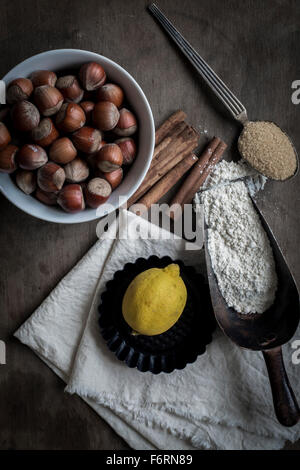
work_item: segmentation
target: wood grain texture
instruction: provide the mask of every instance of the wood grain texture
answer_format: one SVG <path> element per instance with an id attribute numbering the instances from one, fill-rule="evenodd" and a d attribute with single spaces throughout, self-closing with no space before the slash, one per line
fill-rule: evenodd
<path id="1" fill-rule="evenodd" d="M 126 443 L 80 399 L 63 393 L 64 385 L 32 352 L 11 338 L 12 333 L 25 320 L 57 283 L 96 240 L 95 222 L 70 226 L 55 225 L 37 220 L 23 213 L 0 195 L 0 338 L 7 343 L 7 366 L 0 366 L 0 449 L 127 449 Z M 240 129 L 228 116 L 180 53 L 145 9 L 148 2 L 141 0 L 85 0 L 62 0 L 55 4 L 49 0 L 1 0 L 0 31 L 0 76 L 23 59 L 46 50 L 58 48 L 79 48 L 94 51 L 109 57 L 124 66 L 141 85 L 152 107 L 156 123 L 160 125 L 174 110 L 181 109 L 187 112 L 189 122 L 199 131 L 208 130 L 207 138 L 217 135 L 229 144 L 227 156 L 237 158 L 236 141 Z M 272 119 L 290 134 L 299 151 L 300 145 L 300 105 L 296 106 L 291 103 L 291 82 L 300 78 L 299 33 L 300 10 L 298 0 L 223 0 L 158 0 L 158 4 L 191 43 L 233 90 L 245 105 L 251 119 Z M 297 179 L 284 183 L 269 182 L 259 198 L 259 205 L 273 230 L 299 285 L 300 278 L 299 243 L 300 226 L 299 221 L 299 175 Z M 284 348 L 286 366 L 290 361 L 290 349 Z M 288 448 L 300 448 L 297 444 Z M 299 399 L 299 390 L 294 390 Z M 207 137 L 203 133 L 203 144 Z"/>

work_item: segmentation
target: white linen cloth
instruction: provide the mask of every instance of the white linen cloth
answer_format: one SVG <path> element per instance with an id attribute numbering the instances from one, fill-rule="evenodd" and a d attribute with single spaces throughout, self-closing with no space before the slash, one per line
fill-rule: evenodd
<path id="1" fill-rule="evenodd" d="M 115 226 L 110 227 L 107 238 L 98 241 L 82 259 L 62 280 L 48 297 L 14 335 L 29 347 L 67 383 L 66 392 L 77 393 L 135 449 L 164 449 L 168 450 L 207 449 L 278 449 L 284 446 L 285 440 L 294 441 L 300 437 L 300 423 L 292 428 L 285 428 L 278 423 L 274 415 L 271 393 L 262 353 L 243 350 L 237 347 L 218 330 L 214 334 L 213 342 L 208 346 L 205 354 L 198 357 L 196 362 L 187 366 L 184 370 L 166 374 L 153 375 L 129 368 L 109 351 L 100 333 L 97 321 L 97 309 L 100 295 L 109 279 L 128 262 L 134 262 L 138 257 L 161 256 L 168 255 L 174 259 L 178 258 L 205 271 L 203 251 L 185 251 L 185 241 L 178 237 L 172 240 L 166 239 L 166 232 L 127 211 L 121 211 L 119 219 L 128 218 L 130 228 L 139 223 L 142 230 L 151 228 L 154 239 L 108 239 Z M 300 365 L 293 365 L 291 359 L 292 352 L 291 343 L 284 347 L 287 370 L 296 394 L 300 398 Z M 300 339 L 300 329 L 294 338 Z"/>

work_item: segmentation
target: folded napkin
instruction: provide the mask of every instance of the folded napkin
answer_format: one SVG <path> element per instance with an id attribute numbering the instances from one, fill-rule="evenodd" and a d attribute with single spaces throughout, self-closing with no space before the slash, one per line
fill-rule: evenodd
<path id="1" fill-rule="evenodd" d="M 105 238 L 99 240 L 73 269 L 57 286 L 43 303 L 14 335 L 28 346 L 67 383 L 66 392 L 78 394 L 135 449 L 280 449 L 286 440 L 295 441 L 300 437 L 300 425 L 290 428 L 283 428 L 276 420 L 273 409 L 271 393 L 262 353 L 243 350 L 234 345 L 218 329 L 204 356 L 200 356 L 194 364 L 189 364 L 184 370 L 166 374 L 153 375 L 129 368 L 109 351 L 99 332 L 97 308 L 100 296 L 108 280 L 128 262 L 134 262 L 138 257 L 161 256 L 167 255 L 174 259 L 181 258 L 186 264 L 196 266 L 199 271 L 205 272 L 204 250 L 188 251 L 184 239 L 175 237 L 170 241 L 168 233 L 127 211 L 121 211 L 119 218 L 109 229 Z M 291 362 L 292 349 L 289 344 L 284 347 L 287 370 L 292 384 L 299 397 L 300 384 L 299 367 Z M 115 240 L 113 236 L 119 222 L 122 226 L 127 221 L 129 239 L 120 236 Z M 139 239 L 135 236 L 138 225 L 142 234 L 151 229 L 152 239 Z M 300 338 L 300 329 L 295 336 Z"/>

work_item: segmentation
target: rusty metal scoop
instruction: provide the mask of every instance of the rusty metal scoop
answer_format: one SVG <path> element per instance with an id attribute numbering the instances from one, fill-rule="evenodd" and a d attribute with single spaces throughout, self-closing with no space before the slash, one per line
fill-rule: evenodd
<path id="1" fill-rule="evenodd" d="M 266 364 L 272 391 L 274 407 L 278 421 L 285 426 L 293 426 L 299 421 L 300 415 L 299 407 L 286 373 L 282 355 L 281 346 L 289 341 L 296 331 L 300 319 L 299 296 L 297 287 L 282 253 L 267 223 L 253 201 L 254 205 L 260 216 L 262 225 L 268 236 L 274 255 L 278 280 L 278 287 L 274 304 L 263 314 L 247 315 L 240 314 L 232 308 L 228 307 L 219 289 L 216 277 L 212 268 L 211 261 L 207 245 L 208 235 L 206 226 L 204 237 L 208 277 L 212 303 L 216 319 L 223 332 L 235 343 L 240 347 L 252 350 L 262 351 Z"/>

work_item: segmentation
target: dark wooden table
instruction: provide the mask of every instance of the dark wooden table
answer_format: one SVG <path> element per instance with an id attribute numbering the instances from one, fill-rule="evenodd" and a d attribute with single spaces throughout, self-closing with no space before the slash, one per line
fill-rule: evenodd
<path id="1" fill-rule="evenodd" d="M 12 334 L 96 240 L 95 222 L 78 225 L 56 225 L 35 219 L 21 212 L 0 195 L 0 340 L 5 340 L 7 348 L 7 365 L 0 366 L 0 449 L 128 449 L 127 444 L 80 399 L 63 393 L 64 383 L 28 349 L 12 339 Z M 198 77 L 145 9 L 147 2 L 139 0 L 71 0 L 50 1 L 46 0 L 0 0 L 0 77 L 23 59 L 43 51 L 59 48 L 79 48 L 94 51 L 109 57 L 126 68 L 139 82 L 149 99 L 157 125 L 178 107 L 185 110 L 194 126 L 220 136 L 230 145 L 228 155 L 236 156 L 236 141 L 239 129 L 215 101 Z M 299 0 L 201 0 L 158 0 L 158 4 L 194 46 L 233 89 L 247 108 L 252 119 L 273 120 L 288 131 L 300 150 L 300 107 L 291 103 L 291 82 L 300 78 L 299 33 L 300 15 Z M 287 183 L 269 183 L 260 198 L 260 206 L 274 231 L 298 283 L 300 279 L 299 248 L 299 178 Z M 300 448 L 299 443 L 288 448 Z M 300 400 L 300 390 L 295 391 Z"/>

